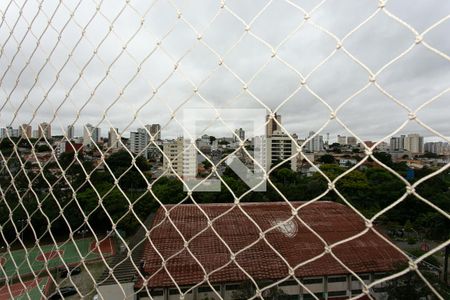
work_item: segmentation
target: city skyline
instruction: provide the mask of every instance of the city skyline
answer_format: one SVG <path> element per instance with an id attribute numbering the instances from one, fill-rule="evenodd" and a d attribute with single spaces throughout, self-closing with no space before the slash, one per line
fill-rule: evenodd
<path id="1" fill-rule="evenodd" d="M 195 47 L 178 64 L 176 71 L 164 85 L 155 89 L 172 71 L 176 62 L 158 51 L 141 67 L 138 78 L 121 94 L 127 78 L 134 74 L 136 62 L 126 55 L 119 60 L 92 96 L 93 86 L 103 78 L 104 67 L 98 61 L 82 72 L 86 78 L 96 78 L 91 82 L 80 82 L 66 99 L 66 91 L 74 82 L 80 70 L 71 62 L 58 77 L 58 84 L 46 95 L 45 90 L 29 85 L 28 78 L 35 78 L 33 71 L 41 67 L 57 38 L 46 36 L 34 58 L 19 79 L 19 88 L 13 90 L 17 78 L 8 74 L 1 84 L 8 97 L 0 112 L 0 118 L 6 125 L 14 124 L 51 122 L 55 134 L 61 134 L 61 128 L 73 123 L 77 126 L 89 123 L 102 128 L 125 128 L 131 123 L 130 131 L 143 126 L 148 116 L 152 116 L 152 122 L 164 125 L 171 120 L 171 112 L 178 108 L 193 107 L 262 108 L 260 101 L 273 111 L 289 96 L 289 100 L 276 111 L 283 116 L 283 123 L 288 132 L 306 133 L 317 130 L 329 119 L 330 109 L 302 86 L 298 75 L 276 59 L 269 61 L 271 49 L 253 37 L 246 37 L 222 60 L 246 83 L 261 66 L 269 62 L 245 90 L 252 93 L 243 92 L 243 84 L 225 68 L 216 69 L 218 58 L 205 47 Z M 414 50 L 378 75 L 377 82 L 390 94 L 413 111 L 426 101 L 442 93 L 438 99 L 417 113 L 417 117 L 446 136 L 450 136 L 447 120 L 450 110 L 447 84 L 450 80 L 448 65 L 428 49 L 419 45 Z M 385 136 L 400 126 L 408 117 L 409 112 L 384 95 L 372 85 L 352 99 L 338 111 L 337 116 L 363 140 L 374 140 Z M 380 13 L 342 44 L 363 63 L 375 72 L 414 42 L 414 36 L 405 28 Z M 317 69 L 307 80 L 308 87 L 334 109 L 369 82 L 369 74 L 340 50 L 325 65 Z M 289 42 L 279 48 L 277 54 L 300 72 L 305 75 L 336 49 L 336 42 L 319 30 L 306 26 L 302 31 L 294 34 Z M 358 17 L 367 14 L 377 7 L 377 2 L 367 1 L 326 2 L 311 18 L 342 37 L 361 21 Z M 297 19 L 303 19 L 303 14 L 280 3 L 273 3 L 269 8 L 273 13 L 286 12 L 286 17 L 276 21 L 276 27 L 270 14 L 262 14 L 251 28 L 274 48 L 281 42 L 280 38 L 293 30 Z M 420 32 L 438 20 L 450 7 L 450 2 L 430 1 L 411 6 L 404 0 L 390 3 L 389 9 L 409 23 Z M 139 61 L 154 47 L 171 22 L 177 19 L 172 8 L 158 7 L 158 12 L 165 21 L 148 21 L 127 49 Z M 231 48 L 245 27 L 240 21 L 228 15 L 214 23 L 210 31 L 205 32 L 204 41 L 221 55 Z M 191 30 L 178 30 L 171 34 L 171 38 L 162 42 L 164 49 L 177 57 L 191 48 L 195 35 Z M 219 5 L 211 2 L 198 7 L 194 15 L 187 4 L 186 9 L 196 21 L 199 32 L 203 31 Z M 111 45 L 124 44 L 114 34 L 97 51 L 107 65 L 118 54 Z M 439 26 L 426 38 L 436 48 L 449 49 L 450 40 L 438 37 L 446 36 L 445 26 Z M 38 86 L 47 87 L 54 81 L 58 68 L 47 68 L 39 77 Z M 102 23 L 95 18 L 85 36 L 95 44 L 99 41 Z M 120 22 L 114 29 L 118 36 L 127 37 L 139 24 L 132 22 Z M 259 5 L 231 4 L 248 22 Z M 92 50 L 88 45 L 81 44 L 75 60 L 79 66 L 90 57 Z M 335 120 L 322 134 L 347 134 Z M 81 33 L 73 27 L 61 38 L 70 48 L 76 39 L 69 39 L 68 35 L 77 36 Z M 179 136 L 182 132 L 173 121 L 164 130 L 167 136 Z M 24 56 L 29 56 L 36 43 L 33 39 L 25 39 L 22 50 Z M 416 132 L 427 137 L 434 135 L 417 126 L 408 125 L 408 132 Z M 68 49 L 58 46 L 53 57 L 67 57 Z M 52 21 L 56 28 L 64 23 L 64 17 L 57 15 Z M 7 46 L 4 50 L 4 57 L 12 57 L 16 48 Z M 105 15 L 114 15 L 117 6 L 103 7 Z M 82 3 L 75 15 L 80 16 L 91 8 Z M 34 10 L 26 5 L 23 11 L 24 17 L 31 18 Z M 31 92 L 17 116 L 13 108 L 21 105 L 27 92 Z M 343 23 L 336 13 L 345 13 L 347 20 Z M 197 87 L 211 72 L 212 79 Z M 192 83 L 188 81 L 179 72 L 190 76 Z M 215 29 L 227 27 L 226 33 Z M 7 23 L 14 17 L 6 15 Z M 305 3 L 307 8 L 313 8 L 312 4 Z M 414 17 L 426 14 L 427 18 Z M 113 107 L 108 105 L 118 99 Z M 18 28 L 25 27 L 20 22 Z"/>

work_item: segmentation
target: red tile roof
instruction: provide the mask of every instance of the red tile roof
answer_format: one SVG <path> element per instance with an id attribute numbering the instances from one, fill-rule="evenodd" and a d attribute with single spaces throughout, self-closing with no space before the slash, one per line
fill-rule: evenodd
<path id="1" fill-rule="evenodd" d="M 191 240 L 188 248 L 208 273 L 221 268 L 209 276 L 209 283 L 238 282 L 249 278 L 237 267 L 236 262 L 251 276 L 256 280 L 276 280 L 288 276 L 288 268 L 283 261 L 260 236 L 259 228 L 241 211 L 246 212 L 263 231 L 292 217 L 291 209 L 286 202 L 273 202 L 271 203 L 241 203 L 240 208 L 231 204 L 201 204 L 200 206 L 210 219 L 217 218 L 213 223 L 212 227 L 234 253 L 254 243 L 252 246 L 236 255 L 236 261 L 230 263 L 230 253 L 226 246 L 208 225 L 206 216 L 193 204 L 175 206 L 167 205 L 173 225 L 166 216 L 162 207 L 157 212 L 152 225 L 153 229 L 150 235 L 151 242 L 145 241 L 144 258 L 149 287 L 175 286 L 166 270 L 161 268 L 163 260 L 155 250 L 166 260 L 172 256 L 166 263 L 167 269 L 179 286 L 194 285 L 203 281 L 205 274 L 200 266 L 185 247 L 183 240 L 174 226 L 179 230 L 186 240 Z M 406 260 L 403 255 L 370 230 L 364 235 L 344 244 L 333 248 L 333 253 L 356 273 L 390 271 L 397 262 Z M 298 216 L 321 236 L 329 244 L 357 234 L 365 229 L 364 221 L 348 207 L 334 202 L 321 201 L 307 205 L 299 211 Z M 293 267 L 324 252 L 324 244 L 296 218 L 284 226 L 280 226 L 266 234 L 266 241 Z M 320 258 L 296 269 L 295 274 L 300 277 L 345 274 L 349 273 L 328 253 Z M 304 202 L 290 202 L 296 208 Z M 141 279 L 136 286 L 141 287 L 143 283 Z"/>

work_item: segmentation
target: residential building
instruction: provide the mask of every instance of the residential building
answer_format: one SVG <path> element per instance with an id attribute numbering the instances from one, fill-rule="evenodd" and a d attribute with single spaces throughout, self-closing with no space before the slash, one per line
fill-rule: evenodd
<path id="1" fill-rule="evenodd" d="M 42 123 L 40 123 L 38 127 L 38 137 L 41 138 L 47 138 L 47 139 L 52 137 L 51 124 L 44 122 Z"/>
<path id="2" fill-rule="evenodd" d="M 74 126 L 72 125 L 68 125 L 66 134 L 67 138 L 67 139 L 71 140 L 74 139 L 75 135 Z"/>
<path id="3" fill-rule="evenodd" d="M 424 144 L 424 152 L 435 153 L 433 154 L 442 155 L 446 155 L 448 152 L 449 148 L 449 144 L 445 142 L 428 142 Z"/>
<path id="4" fill-rule="evenodd" d="M 390 142 L 390 151 L 400 151 L 404 149 L 405 149 L 405 135 L 401 135 L 400 137 L 391 137 Z"/>
<path id="5" fill-rule="evenodd" d="M 265 139 L 266 153 L 266 160 L 265 169 L 268 170 L 276 164 L 287 159 L 290 164 L 290 166 L 293 171 L 297 171 L 297 156 L 291 157 L 296 154 L 297 148 L 296 150 L 297 145 L 296 141 L 292 139 L 286 134 L 281 131 L 273 131 L 271 137 Z"/>
<path id="6" fill-rule="evenodd" d="M 234 141 L 236 142 L 240 142 L 240 140 L 245 141 L 245 131 L 241 128 L 234 130 L 235 135 L 233 135 Z"/>
<path id="7" fill-rule="evenodd" d="M 270 118 L 270 115 L 267 115 L 266 118 L 266 136 L 267 138 L 271 137 L 274 131 L 282 131 L 282 129 L 280 125 L 281 123 L 281 115 L 279 115 L 275 113 L 274 116 L 274 118 Z M 276 122 L 277 120 L 278 122 L 278 123 Z"/>
<path id="8" fill-rule="evenodd" d="M 108 147 L 114 150 L 115 149 L 117 149 L 121 147 L 120 138 L 119 140 L 118 133 L 119 133 L 118 128 L 110 128 L 108 132 Z"/>
<path id="9" fill-rule="evenodd" d="M 159 124 L 153 124 L 149 125 L 146 125 L 145 128 L 147 129 L 151 136 L 153 136 L 155 141 L 161 140 L 161 125 Z M 150 136 L 149 139 L 150 141 Z"/>
<path id="10" fill-rule="evenodd" d="M 142 156 L 146 158 L 148 158 L 147 152 L 148 146 L 150 142 L 148 133 L 146 129 L 142 128 L 138 128 L 137 131 L 133 132 L 130 133 L 129 146 L 130 151 L 136 155 Z"/>
<path id="11" fill-rule="evenodd" d="M 83 146 L 85 147 L 92 148 L 94 147 L 94 143 L 98 143 L 100 140 L 100 128 L 94 126 L 90 124 L 86 124 L 84 127 L 83 134 Z"/>
<path id="12" fill-rule="evenodd" d="M 339 143 L 341 145 L 346 145 L 347 143 L 347 138 L 346 136 L 342 136 L 338 135 L 337 138 L 337 143 Z"/>
<path id="13" fill-rule="evenodd" d="M 175 140 L 167 141 L 163 144 L 164 159 L 163 157 L 163 168 L 167 175 L 171 176 L 176 174 L 183 178 L 194 178 L 197 173 L 197 152 L 193 146 L 189 141 L 185 141 L 182 137 Z"/>
<path id="14" fill-rule="evenodd" d="M 348 136 L 347 139 L 347 144 L 351 146 L 356 146 L 358 142 L 357 141 L 356 137 L 350 136 Z"/>
<path id="15" fill-rule="evenodd" d="M 315 132 L 311 131 L 309 134 L 308 138 L 314 137 L 312 139 L 307 142 L 305 146 L 305 150 L 308 152 L 314 153 L 315 152 L 320 152 L 324 150 L 324 146 L 323 137 L 322 135 L 318 135 L 314 136 Z"/>
<path id="16" fill-rule="evenodd" d="M 404 149 L 405 149 L 413 154 L 420 154 L 424 153 L 424 138 L 418 134 L 408 134 L 408 135 L 404 140 Z"/>
<path id="17" fill-rule="evenodd" d="M 10 126 L 5 127 L 7 128 L 1 128 L 0 133 L 0 137 L 3 138 L 9 138 L 7 137 L 18 138 L 20 135 L 20 131 L 19 129 L 15 129 Z"/>
<path id="18" fill-rule="evenodd" d="M 32 129 L 31 125 L 27 124 L 22 124 L 20 127 L 20 135 L 23 139 L 27 139 L 32 138 Z"/>
<path id="19" fill-rule="evenodd" d="M 384 142 L 384 141 L 377 145 L 376 149 L 382 152 L 389 152 L 391 148 L 390 149 L 390 144 L 386 143 L 387 142 Z"/>

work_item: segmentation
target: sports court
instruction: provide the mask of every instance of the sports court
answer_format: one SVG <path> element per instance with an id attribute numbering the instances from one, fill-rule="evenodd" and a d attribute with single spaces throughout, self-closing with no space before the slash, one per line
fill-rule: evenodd
<path id="1" fill-rule="evenodd" d="M 48 291 L 50 285 L 48 276 L 44 278 L 37 278 L 39 279 L 24 282 L 23 284 L 19 282 L 19 283 L 12 284 L 8 286 L 4 286 L 0 287 L 0 300 L 19 299 L 41 299 L 42 295 L 40 291 L 45 295 Z"/>
<path id="2" fill-rule="evenodd" d="M 53 245 L 44 245 L 40 246 L 41 250 L 36 247 L 28 248 L 26 252 L 24 249 L 11 251 L 11 254 L 7 253 L 0 254 L 0 264 L 3 268 L 0 268 L 0 278 L 7 276 L 12 277 L 28 274 L 33 271 L 36 273 L 46 268 L 46 263 L 49 270 L 63 265 L 63 261 L 68 265 L 78 263 L 83 256 L 87 260 L 95 260 L 101 258 L 101 253 L 106 257 L 114 254 L 113 240 L 109 238 L 100 242 L 98 248 L 94 239 L 81 239 L 66 243 L 58 244 L 58 249 Z"/>

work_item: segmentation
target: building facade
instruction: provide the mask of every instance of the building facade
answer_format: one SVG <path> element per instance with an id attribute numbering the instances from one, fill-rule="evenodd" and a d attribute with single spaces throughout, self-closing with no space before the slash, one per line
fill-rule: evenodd
<path id="1" fill-rule="evenodd" d="M 108 147 L 112 149 L 112 150 L 120 148 L 121 145 L 120 140 L 118 136 L 118 128 L 110 128 L 108 132 Z"/>
<path id="2" fill-rule="evenodd" d="M 149 136 L 147 130 L 143 128 L 138 128 L 137 131 L 133 132 L 130 133 L 129 146 L 130 151 L 136 155 L 142 156 L 146 158 L 148 158 L 147 152 L 148 146 L 150 142 L 149 140 Z"/>
<path id="3" fill-rule="evenodd" d="M 100 128 L 94 126 L 90 124 L 86 124 L 84 127 L 83 134 L 83 146 L 85 147 L 92 148 L 94 147 L 94 143 L 97 144 L 100 140 L 100 135 L 101 133 Z"/>
<path id="4" fill-rule="evenodd" d="M 32 126 L 28 124 L 22 124 L 20 127 L 20 134 L 23 139 L 32 138 Z"/>
<path id="5" fill-rule="evenodd" d="M 315 153 L 316 152 L 320 152 L 324 150 L 324 146 L 323 137 L 322 135 L 318 135 L 314 136 L 315 132 L 311 131 L 309 134 L 308 138 L 313 138 L 306 142 L 305 147 L 304 147 L 307 152 Z"/>
<path id="6" fill-rule="evenodd" d="M 71 140 L 75 138 L 75 132 L 74 127 L 73 125 L 68 125 L 67 128 L 66 136 L 67 134 L 67 139 Z"/>
<path id="7" fill-rule="evenodd" d="M 153 136 L 155 141 L 161 140 L 161 125 L 159 124 L 153 124 L 149 125 L 146 125 L 145 128 L 147 129 L 151 136 Z M 150 141 L 150 138 L 149 139 Z"/>
<path id="8" fill-rule="evenodd" d="M 281 124 L 281 115 L 279 115 L 275 113 L 274 116 L 274 118 L 270 118 L 270 115 L 267 115 L 266 118 L 266 137 L 269 138 L 272 136 L 273 132 L 278 131 L 282 131 L 282 129 L 280 125 L 278 124 Z M 278 123 L 275 121 L 276 119 L 278 122 Z"/>
<path id="9" fill-rule="evenodd" d="M 404 149 L 412 153 L 413 154 L 420 154 L 424 153 L 424 138 L 418 134 L 408 134 L 408 135 L 404 140 Z"/>
<path id="10" fill-rule="evenodd" d="M 47 138 L 47 139 L 52 137 L 51 124 L 44 122 L 39 124 L 38 131 L 39 138 Z"/>
<path id="11" fill-rule="evenodd" d="M 293 171 L 297 171 L 297 156 L 291 157 L 296 154 L 297 149 L 297 145 L 296 141 L 291 139 L 288 135 L 280 131 L 274 131 L 270 138 L 266 138 L 264 143 L 266 148 L 265 154 L 266 160 L 265 169 L 268 170 L 274 166 L 282 161 L 287 160 L 288 163 Z"/>

